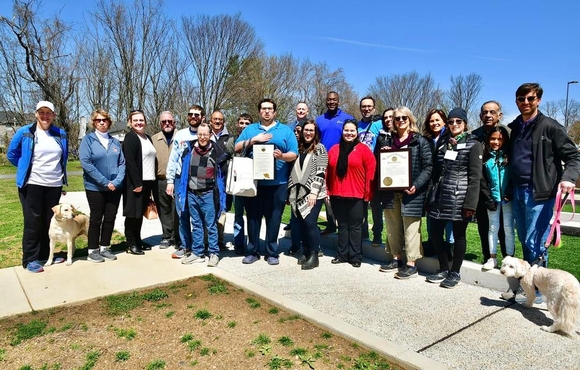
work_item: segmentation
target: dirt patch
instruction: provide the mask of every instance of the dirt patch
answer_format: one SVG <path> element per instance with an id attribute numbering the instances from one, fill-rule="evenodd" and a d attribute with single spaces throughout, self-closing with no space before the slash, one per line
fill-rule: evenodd
<path id="1" fill-rule="evenodd" d="M 290 314 L 220 280 L 211 275 L 207 275 L 151 289 L 107 297 L 82 304 L 66 306 L 0 320 L 0 369 L 148 369 L 390 369 L 388 363 L 378 355 L 312 324 L 296 315 Z"/>

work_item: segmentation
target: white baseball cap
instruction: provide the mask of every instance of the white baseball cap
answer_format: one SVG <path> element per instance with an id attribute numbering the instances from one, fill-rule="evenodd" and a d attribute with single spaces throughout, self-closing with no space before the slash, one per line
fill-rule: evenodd
<path id="1" fill-rule="evenodd" d="M 48 101 L 39 101 L 36 106 L 36 110 L 34 111 L 38 111 L 41 108 L 46 107 L 44 108 L 49 108 L 54 114 L 55 110 L 53 103 L 52 103 Z"/>

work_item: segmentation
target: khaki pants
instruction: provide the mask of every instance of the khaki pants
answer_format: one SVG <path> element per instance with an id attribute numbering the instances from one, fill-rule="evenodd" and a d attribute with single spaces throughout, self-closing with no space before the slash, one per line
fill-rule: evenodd
<path id="1" fill-rule="evenodd" d="M 386 247 L 388 252 L 395 256 L 400 256 L 404 245 L 406 254 L 407 261 L 413 262 L 422 257 L 422 247 L 420 231 L 421 227 L 421 217 L 410 217 L 402 216 L 401 210 L 403 194 L 396 192 L 394 198 L 394 209 L 384 209 L 384 215 L 387 232 L 387 236 Z"/>

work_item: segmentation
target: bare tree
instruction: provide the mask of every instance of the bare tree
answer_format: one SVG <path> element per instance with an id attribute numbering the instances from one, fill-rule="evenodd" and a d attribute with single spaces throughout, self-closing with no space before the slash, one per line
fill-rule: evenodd
<path id="1" fill-rule="evenodd" d="M 118 117 L 125 117 L 130 110 L 136 109 L 155 108 L 150 99 L 152 92 L 151 81 L 160 70 L 158 63 L 161 63 L 167 40 L 171 34 L 166 17 L 163 12 L 163 0 L 135 0 L 131 7 L 121 0 L 99 0 L 96 6 L 96 10 L 90 14 L 96 20 L 95 24 L 102 29 L 103 35 L 102 40 L 107 43 L 113 59 L 114 72 L 113 77 L 118 86 L 117 101 L 115 112 Z M 157 113 L 144 111 L 150 120 Z"/>
<path id="2" fill-rule="evenodd" d="M 22 70 L 17 73 L 31 83 L 37 86 L 40 92 L 36 98 L 49 100 L 55 105 L 57 116 L 56 123 L 61 125 L 67 132 L 71 132 L 71 127 L 76 118 L 71 111 L 69 104 L 77 86 L 78 80 L 76 73 L 77 60 L 75 55 L 69 48 L 71 27 L 60 19 L 58 15 L 45 19 L 38 18 L 40 1 L 34 0 L 20 1 L 16 0 L 14 4 L 12 20 L 0 15 L 0 23 L 9 29 L 19 46 L 18 62 L 22 63 Z"/>
<path id="3" fill-rule="evenodd" d="M 559 114 L 560 114 L 560 107 L 559 102 L 553 100 L 551 101 L 542 102 L 540 109 L 544 115 L 545 115 L 554 119 L 557 119 Z"/>
<path id="4" fill-rule="evenodd" d="M 259 56 L 263 48 L 262 44 L 258 39 L 252 26 L 247 22 L 241 19 L 241 14 L 232 15 L 223 15 L 213 16 L 201 15 L 194 17 L 183 17 L 182 22 L 183 37 L 185 48 L 195 74 L 197 86 L 199 90 L 201 105 L 209 111 L 223 108 L 228 98 L 228 94 L 231 89 L 235 89 L 235 84 L 239 77 L 243 74 L 244 64 Z"/>
<path id="5" fill-rule="evenodd" d="M 381 107 L 391 107 L 405 106 L 409 108 L 417 118 L 420 123 L 428 110 L 435 107 L 441 107 L 443 102 L 443 92 L 439 87 L 430 73 L 422 77 L 415 71 L 399 75 L 383 76 L 377 77 L 375 83 L 370 86 L 367 93 L 379 101 Z"/>
<path id="6" fill-rule="evenodd" d="M 580 120 L 575 120 L 573 124 L 570 125 L 569 134 L 575 144 L 580 145 Z"/>
<path id="7" fill-rule="evenodd" d="M 476 105 L 483 85 L 481 76 L 475 73 L 471 73 L 467 75 L 451 76 L 450 81 L 451 81 L 451 85 L 447 92 L 448 108 L 460 107 L 463 108 L 467 113 L 471 120 L 477 121 L 478 115 L 478 108 Z"/>

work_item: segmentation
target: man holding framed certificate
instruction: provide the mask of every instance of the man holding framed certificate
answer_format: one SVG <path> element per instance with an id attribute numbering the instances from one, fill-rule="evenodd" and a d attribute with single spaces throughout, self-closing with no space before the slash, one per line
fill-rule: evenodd
<path id="1" fill-rule="evenodd" d="M 259 178 L 256 197 L 245 198 L 245 203 L 248 225 L 248 242 L 245 256 L 242 262 L 246 264 L 251 264 L 259 260 L 260 256 L 259 248 L 261 221 L 265 217 L 266 225 L 266 244 L 265 253 L 266 261 L 271 265 L 279 265 L 278 238 L 279 228 L 287 194 L 287 185 L 291 163 L 297 158 L 298 144 L 293 130 L 287 126 L 275 120 L 276 114 L 276 103 L 270 99 L 262 99 L 258 105 L 260 117 L 260 122 L 249 125 L 241 134 L 236 142 L 235 148 L 236 154 L 246 150 L 253 159 L 254 163 L 254 174 L 259 173 Z"/>

